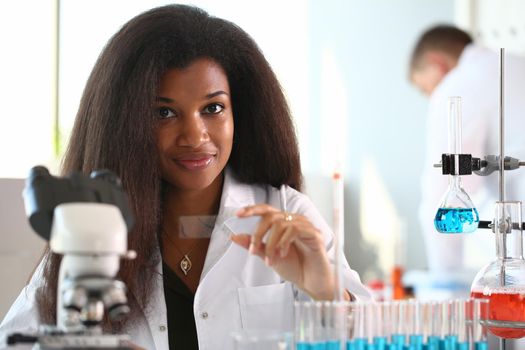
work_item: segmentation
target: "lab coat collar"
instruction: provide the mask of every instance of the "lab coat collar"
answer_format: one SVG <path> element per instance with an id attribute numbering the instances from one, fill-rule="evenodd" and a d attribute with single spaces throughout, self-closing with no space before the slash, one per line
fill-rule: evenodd
<path id="1" fill-rule="evenodd" d="M 221 210 L 225 208 L 241 208 L 246 206 L 255 204 L 255 199 L 253 185 L 242 183 L 237 180 L 231 169 L 227 168 L 225 171 L 225 175 L 221 200 Z"/>
<path id="2" fill-rule="evenodd" d="M 238 181 L 231 170 L 227 168 L 225 172 L 219 211 L 211 237 L 205 262 L 200 280 L 202 280 L 210 270 L 224 254 L 231 244 L 230 233 L 223 225 L 226 220 L 234 216 L 237 211 L 243 207 L 255 204 L 255 197 L 253 185 L 249 185 Z"/>
<path id="3" fill-rule="evenodd" d="M 467 63 L 472 62 L 473 58 L 478 57 L 487 57 L 487 52 L 491 52 L 490 50 L 484 47 L 474 44 L 468 44 L 464 49 L 459 57 L 457 66 L 460 66 L 464 64 L 469 64 Z"/>

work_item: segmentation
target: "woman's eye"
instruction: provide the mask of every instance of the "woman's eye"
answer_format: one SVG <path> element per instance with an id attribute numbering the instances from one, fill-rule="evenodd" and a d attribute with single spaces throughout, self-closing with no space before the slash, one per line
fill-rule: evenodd
<path id="1" fill-rule="evenodd" d="M 175 115 L 175 113 L 170 109 L 166 107 L 160 107 L 158 110 L 158 116 L 160 119 L 164 119 L 174 117 Z"/>
<path id="2" fill-rule="evenodd" d="M 223 111 L 224 109 L 225 108 L 221 105 L 216 103 L 212 104 L 211 104 L 205 107 L 203 112 L 206 114 L 217 114 Z"/>

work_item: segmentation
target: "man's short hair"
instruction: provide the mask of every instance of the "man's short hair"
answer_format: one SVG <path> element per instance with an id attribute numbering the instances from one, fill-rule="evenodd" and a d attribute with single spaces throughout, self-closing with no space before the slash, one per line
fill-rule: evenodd
<path id="1" fill-rule="evenodd" d="M 425 31 L 418 40 L 412 52 L 410 63 L 410 71 L 412 72 L 422 67 L 423 63 L 423 57 L 426 52 L 433 50 L 440 51 L 450 55 L 455 58 L 459 58 L 464 48 L 473 41 L 472 37 L 466 32 L 456 27 L 449 25 L 437 25 Z"/>

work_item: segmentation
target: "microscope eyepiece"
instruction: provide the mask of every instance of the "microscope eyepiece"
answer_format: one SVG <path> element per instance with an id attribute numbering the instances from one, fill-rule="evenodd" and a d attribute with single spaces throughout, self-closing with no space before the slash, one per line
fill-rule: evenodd
<path id="1" fill-rule="evenodd" d="M 112 204 L 119 208 L 127 227 L 128 231 L 132 228 L 134 220 L 127 197 L 122 188 L 121 181 L 115 174 L 108 170 L 97 170 L 92 172 L 90 177 L 79 172 L 74 172 L 66 177 L 53 177 L 44 166 L 37 166 L 31 169 L 24 191 L 25 210 L 32 228 L 45 240 L 50 240 L 54 209 L 59 205 L 65 203 L 77 203 L 86 202 Z"/>
<path id="2" fill-rule="evenodd" d="M 90 177 L 94 179 L 102 179 L 119 187 L 123 186 L 122 185 L 120 179 L 112 172 L 106 169 L 101 169 L 103 170 L 96 170 L 92 172 L 91 171 Z"/>

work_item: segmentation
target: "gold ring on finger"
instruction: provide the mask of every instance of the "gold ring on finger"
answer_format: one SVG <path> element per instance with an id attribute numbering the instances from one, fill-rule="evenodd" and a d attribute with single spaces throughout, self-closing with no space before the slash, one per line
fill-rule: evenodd
<path id="1" fill-rule="evenodd" d="M 285 212 L 284 213 L 284 220 L 288 222 L 293 220 L 293 215 L 291 213 Z"/>

